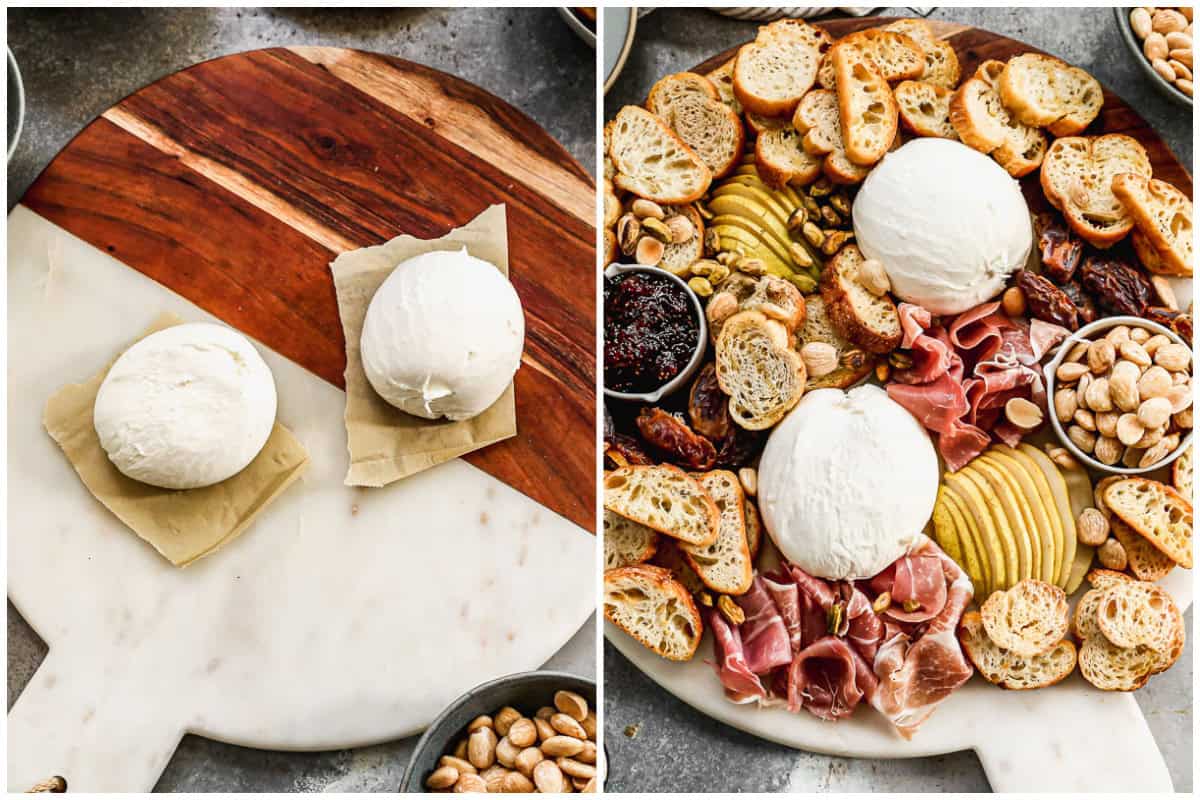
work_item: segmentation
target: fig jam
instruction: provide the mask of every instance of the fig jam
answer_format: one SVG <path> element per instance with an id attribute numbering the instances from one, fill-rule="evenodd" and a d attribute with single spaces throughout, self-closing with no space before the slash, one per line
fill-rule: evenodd
<path id="1" fill-rule="evenodd" d="M 623 393 L 647 393 L 659 388 L 682 372 L 694 354 L 698 343 L 699 323 L 688 292 L 666 277 L 645 272 L 628 272 L 604 280 L 604 379 L 606 388 Z"/>

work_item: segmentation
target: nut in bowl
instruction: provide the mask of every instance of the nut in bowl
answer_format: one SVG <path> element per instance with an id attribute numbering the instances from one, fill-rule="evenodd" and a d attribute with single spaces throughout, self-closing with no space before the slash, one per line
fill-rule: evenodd
<path id="1" fill-rule="evenodd" d="M 1130 57 L 1161 92 L 1181 104 L 1191 106 L 1193 101 L 1192 49 L 1192 7 L 1117 7 L 1113 9 L 1117 26 L 1130 52 Z"/>
<path id="2" fill-rule="evenodd" d="M 1168 465 L 1189 448 L 1192 440 L 1192 354 L 1187 344 L 1175 332 L 1141 317 L 1122 316 L 1106 318 L 1085 326 L 1065 340 L 1045 368 L 1051 411 L 1049 416 L 1056 435 L 1073 456 L 1094 470 L 1125 475 L 1140 475 Z"/>

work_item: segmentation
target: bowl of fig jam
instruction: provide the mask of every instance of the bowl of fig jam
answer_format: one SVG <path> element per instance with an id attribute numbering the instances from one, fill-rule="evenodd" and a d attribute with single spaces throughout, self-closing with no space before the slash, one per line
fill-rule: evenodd
<path id="1" fill-rule="evenodd" d="M 612 264 L 604 272 L 604 389 L 607 396 L 622 400 L 652 403 L 684 386 L 699 367 L 705 352 L 707 329 L 700 300 L 683 280 L 667 271 L 654 267 Z"/>

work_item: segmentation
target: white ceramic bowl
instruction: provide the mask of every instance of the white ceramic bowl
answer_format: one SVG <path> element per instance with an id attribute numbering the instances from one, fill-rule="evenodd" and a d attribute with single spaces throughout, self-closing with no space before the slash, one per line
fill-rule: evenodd
<path id="1" fill-rule="evenodd" d="M 684 290 L 690 300 L 699 322 L 697 346 L 689 362 L 679 374 L 656 390 L 646 393 L 625 393 L 603 388 L 606 397 L 629 402 L 656 403 L 663 397 L 673 393 L 687 384 L 699 368 L 705 354 L 708 337 L 706 317 L 703 306 L 697 296 L 684 280 L 661 268 L 638 265 L 625 265 L 613 263 L 609 265 L 604 272 L 604 277 L 608 278 L 629 272 L 645 272 L 662 276 L 674 282 Z"/>
<path id="2" fill-rule="evenodd" d="M 25 97 L 23 83 L 17 63 L 10 47 L 7 51 L 7 82 L 8 86 L 7 113 L 7 160 L 11 160 L 18 144 L 23 127 L 23 120 L 25 113 Z"/>
<path id="3" fill-rule="evenodd" d="M 1137 475 L 1144 474 L 1169 465 L 1192 444 L 1192 430 L 1182 439 L 1180 445 L 1161 461 L 1146 467 L 1131 468 L 1120 465 L 1107 465 L 1080 450 L 1068 437 L 1054 410 L 1053 400 L 1057 382 L 1055 374 L 1071 347 L 1079 341 L 1099 338 L 1106 331 L 1119 325 L 1140 326 L 1156 334 L 1163 334 L 1176 343 L 1191 347 L 1179 335 L 1161 325 L 1139 317 L 1127 316 L 1118 316 L 1098 320 L 1081 328 L 1065 340 L 1059 347 L 1053 358 L 1043 367 L 1046 378 L 1050 422 L 1057 437 L 1075 458 L 1093 470 L 1120 475 Z"/>

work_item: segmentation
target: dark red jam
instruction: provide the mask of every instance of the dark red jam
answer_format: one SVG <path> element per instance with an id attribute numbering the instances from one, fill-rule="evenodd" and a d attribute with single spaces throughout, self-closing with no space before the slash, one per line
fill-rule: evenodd
<path id="1" fill-rule="evenodd" d="M 660 387 L 681 373 L 693 356 L 698 345 L 699 321 L 688 292 L 665 276 L 644 272 L 627 272 L 604 280 L 604 379 L 606 388 L 623 393 L 648 393 Z"/>

